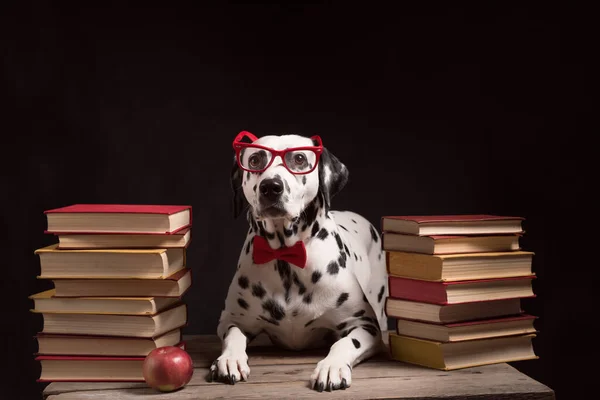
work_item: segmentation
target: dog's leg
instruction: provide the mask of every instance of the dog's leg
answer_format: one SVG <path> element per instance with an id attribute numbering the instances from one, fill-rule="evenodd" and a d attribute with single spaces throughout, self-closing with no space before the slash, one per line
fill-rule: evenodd
<path id="1" fill-rule="evenodd" d="M 247 342 L 252 339 L 242 332 L 239 327 L 226 319 L 222 319 L 219 323 L 217 330 L 218 335 L 222 338 L 222 353 L 211 365 L 209 373 L 209 381 L 222 381 L 233 384 L 241 380 L 247 380 L 250 373 L 246 351 Z"/>
<path id="2" fill-rule="evenodd" d="M 381 351 L 381 334 L 380 330 L 371 325 L 357 325 L 349 328 L 346 332 L 350 331 L 346 336 L 339 339 L 332 345 L 328 354 L 323 360 L 319 361 L 313 373 L 310 378 L 310 384 L 312 388 L 320 392 L 326 390 L 347 389 L 352 383 L 351 375 L 352 369 L 355 365 Z"/>

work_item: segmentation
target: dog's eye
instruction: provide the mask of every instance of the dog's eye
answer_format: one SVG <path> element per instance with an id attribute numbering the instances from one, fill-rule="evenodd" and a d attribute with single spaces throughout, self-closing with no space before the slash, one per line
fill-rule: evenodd
<path id="1" fill-rule="evenodd" d="M 252 168 L 258 168 L 261 163 L 261 157 L 258 156 L 258 154 L 252 154 L 248 159 L 249 166 Z"/>
<path id="2" fill-rule="evenodd" d="M 304 165 L 306 162 L 306 158 L 303 154 L 299 153 L 298 153 L 294 155 L 293 159 L 295 164 L 299 166 Z"/>

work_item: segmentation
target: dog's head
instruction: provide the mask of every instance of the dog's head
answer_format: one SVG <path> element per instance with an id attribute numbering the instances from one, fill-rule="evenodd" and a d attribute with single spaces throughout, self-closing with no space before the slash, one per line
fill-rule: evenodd
<path id="1" fill-rule="evenodd" d="M 255 219 L 282 219 L 291 220 L 300 217 L 306 206 L 318 196 L 322 196 L 323 206 L 329 208 L 331 200 L 345 185 L 348 179 L 348 170 L 335 156 L 322 146 L 318 137 L 309 138 L 297 135 L 267 136 L 256 139 L 252 134 L 239 135 L 237 140 L 249 142 L 256 146 L 243 146 L 237 149 L 231 174 L 231 183 L 233 191 L 233 214 L 236 219 L 249 204 Z"/>

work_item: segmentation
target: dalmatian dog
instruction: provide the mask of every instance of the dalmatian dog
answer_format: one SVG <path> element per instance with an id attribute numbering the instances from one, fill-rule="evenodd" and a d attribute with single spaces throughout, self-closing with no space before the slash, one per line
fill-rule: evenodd
<path id="1" fill-rule="evenodd" d="M 308 380 L 311 388 L 318 391 L 350 388 L 352 368 L 381 350 L 381 330 L 387 330 L 387 318 L 384 311 L 384 300 L 388 293 L 385 261 L 380 235 L 367 219 L 351 211 L 334 211 L 330 209 L 331 199 L 346 185 L 348 178 L 348 168 L 322 145 L 319 136 L 311 138 L 296 135 L 264 136 L 259 139 L 247 132 L 241 132 L 233 143 L 236 151 L 231 177 L 233 193 L 233 210 L 235 219 L 247 208 L 247 217 L 250 227 L 241 251 L 236 271 L 228 291 L 216 332 L 222 340 L 222 353 L 211 365 L 208 380 L 234 384 L 241 380 L 248 380 L 250 373 L 246 346 L 257 334 L 266 333 L 273 343 L 286 349 L 299 350 L 324 346 L 329 348 L 328 355 L 319 362 Z"/>

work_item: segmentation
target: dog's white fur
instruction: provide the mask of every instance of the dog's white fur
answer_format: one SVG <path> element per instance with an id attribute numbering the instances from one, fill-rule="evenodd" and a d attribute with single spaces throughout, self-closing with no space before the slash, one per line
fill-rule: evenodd
<path id="1" fill-rule="evenodd" d="M 211 367 L 210 379 L 226 381 L 230 383 L 248 379 L 250 372 L 246 350 L 247 342 L 260 333 L 266 333 L 276 345 L 297 350 L 320 346 L 333 340 L 328 355 L 318 363 L 309 379 L 312 388 L 321 391 L 325 389 L 344 389 L 350 386 L 352 367 L 379 351 L 381 342 L 381 330 L 387 330 L 387 319 L 383 308 L 388 291 L 385 259 L 379 234 L 369 221 L 357 214 L 349 211 L 331 211 L 329 207 L 330 199 L 347 183 L 348 169 L 325 148 L 317 169 L 306 175 L 292 175 L 277 157 L 264 173 L 250 173 L 242 171 L 234 162 L 232 181 L 236 214 L 249 205 L 247 216 L 251 226 L 241 251 L 236 273 L 230 286 L 216 332 L 222 340 L 222 353 Z M 261 265 L 254 264 L 252 257 L 252 238 L 258 234 L 266 237 L 271 247 L 291 246 L 299 240 L 304 240 L 307 253 L 307 266 L 302 268 L 277 260 Z M 262 180 L 277 177 L 285 183 L 285 190 L 280 203 L 280 214 L 275 216 L 261 205 L 257 188 Z M 276 149 L 313 145 L 311 139 L 297 135 L 264 136 L 255 143 Z"/>

